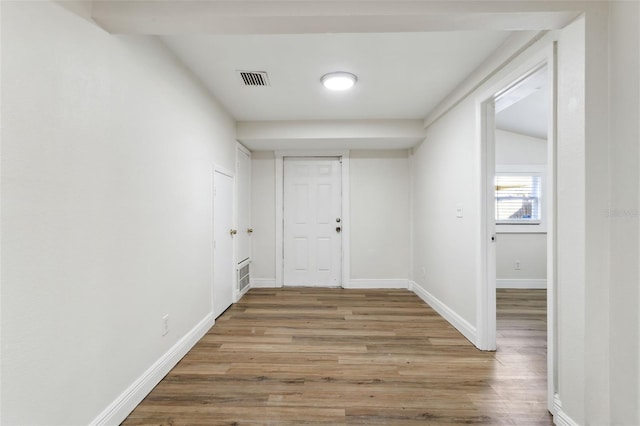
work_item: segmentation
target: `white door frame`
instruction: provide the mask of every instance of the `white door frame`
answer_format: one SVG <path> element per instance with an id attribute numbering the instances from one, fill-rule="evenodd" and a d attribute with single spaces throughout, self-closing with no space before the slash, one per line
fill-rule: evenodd
<path id="1" fill-rule="evenodd" d="M 479 276 L 476 308 L 477 340 L 474 345 L 483 350 L 496 350 L 496 266 L 495 243 L 491 238 L 495 236 L 494 191 L 495 159 L 495 124 L 494 99 L 546 63 L 550 90 L 550 104 L 548 124 L 546 183 L 547 201 L 545 209 L 547 226 L 547 406 L 550 412 L 554 413 L 554 396 L 557 391 L 557 366 L 556 263 L 556 139 L 556 101 L 557 95 L 556 46 L 554 42 L 527 60 L 479 97 L 476 104 L 479 127 L 478 132 L 481 149 L 480 182 L 481 180 L 480 221 L 480 243 Z"/>
<path id="2" fill-rule="evenodd" d="M 343 288 L 349 287 L 350 279 L 350 208 L 349 201 L 350 197 L 349 170 L 349 150 L 284 150 L 275 152 L 275 221 L 275 244 L 276 248 L 275 259 L 275 287 L 283 287 L 284 265 L 283 259 L 284 255 L 284 218 L 283 211 L 284 171 L 283 162 L 285 157 L 340 157 L 342 162 L 341 172 L 342 204 L 342 283 Z"/>

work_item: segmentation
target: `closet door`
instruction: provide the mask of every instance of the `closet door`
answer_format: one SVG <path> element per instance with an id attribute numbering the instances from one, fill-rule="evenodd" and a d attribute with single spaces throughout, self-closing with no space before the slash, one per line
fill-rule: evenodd
<path id="1" fill-rule="evenodd" d="M 236 197 L 237 203 L 237 221 L 238 231 L 236 243 L 237 244 L 236 261 L 238 265 L 249 260 L 251 253 L 251 233 L 253 232 L 251 222 L 251 152 L 238 143 L 237 152 L 237 169 L 236 173 L 237 191 Z"/>

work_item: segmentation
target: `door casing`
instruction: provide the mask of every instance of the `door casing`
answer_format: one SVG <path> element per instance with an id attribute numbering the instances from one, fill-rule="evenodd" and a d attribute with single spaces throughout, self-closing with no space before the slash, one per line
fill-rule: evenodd
<path id="1" fill-rule="evenodd" d="M 495 235 L 494 192 L 495 160 L 495 119 L 494 104 L 496 97 L 508 90 L 533 72 L 546 64 L 550 91 L 550 113 L 548 118 L 547 161 L 546 183 L 545 187 L 547 204 L 545 210 L 547 227 L 547 408 L 554 415 L 554 396 L 557 391 L 557 356 L 556 273 L 557 269 L 556 250 L 556 112 L 557 85 L 556 58 L 556 43 L 551 43 L 548 47 L 544 48 L 521 64 L 476 98 L 476 114 L 478 118 L 478 138 L 481 149 L 480 174 L 481 189 L 480 210 L 480 251 L 476 308 L 476 327 L 477 335 L 474 344 L 481 350 L 496 350 L 496 265 L 495 242 L 490 238 Z"/>
<path id="2" fill-rule="evenodd" d="M 342 233 L 337 230 L 342 227 L 341 189 L 341 159 L 337 157 L 284 157 L 284 163 L 284 232 L 283 285 L 288 286 L 307 286 L 330 287 L 342 286 Z M 295 187 L 302 184 L 307 188 L 306 197 L 308 210 L 303 223 L 299 223 L 292 218 L 298 215 L 295 209 L 298 204 L 295 200 Z M 307 265 L 304 270 L 296 270 L 294 258 L 306 251 L 300 247 L 296 249 L 294 241 L 305 235 L 307 251 L 303 263 Z M 329 199 L 321 206 L 317 184 L 330 187 Z M 325 258 L 326 265 L 324 271 L 319 268 L 320 258 Z M 319 243 L 320 240 L 329 241 L 328 245 Z M 322 168 L 330 173 L 321 173 Z M 303 169 L 303 175 L 296 174 Z M 325 215 L 318 215 L 321 211 Z"/>
<path id="3" fill-rule="evenodd" d="M 275 275 L 275 287 L 283 287 L 284 265 L 284 218 L 283 214 L 284 168 L 284 157 L 340 157 L 342 162 L 342 218 L 342 288 L 349 288 L 350 284 L 350 186 L 349 177 L 350 173 L 349 162 L 349 150 L 284 150 L 275 152 L 275 176 L 276 182 L 275 205 L 276 230 Z"/>

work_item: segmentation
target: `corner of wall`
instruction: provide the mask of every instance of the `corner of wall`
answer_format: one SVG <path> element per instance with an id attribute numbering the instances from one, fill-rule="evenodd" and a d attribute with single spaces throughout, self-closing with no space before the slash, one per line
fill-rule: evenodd
<path id="1" fill-rule="evenodd" d="M 215 324 L 213 313 L 210 313 L 151 366 L 122 393 L 97 416 L 90 424 L 92 426 L 100 426 L 121 423 L 135 408 L 171 370 L 196 344 L 208 331 Z"/>
<path id="2" fill-rule="evenodd" d="M 579 426 L 577 422 L 576 422 L 566 413 L 562 409 L 562 404 L 559 395 L 555 393 L 554 397 L 553 416 L 553 421 L 555 425 L 560 426 Z"/>
<path id="3" fill-rule="evenodd" d="M 468 340 L 477 347 L 477 334 L 476 327 L 468 322 L 452 309 L 434 296 L 417 283 L 413 281 L 410 281 L 408 289 L 412 291 L 446 320 L 464 336 Z"/>

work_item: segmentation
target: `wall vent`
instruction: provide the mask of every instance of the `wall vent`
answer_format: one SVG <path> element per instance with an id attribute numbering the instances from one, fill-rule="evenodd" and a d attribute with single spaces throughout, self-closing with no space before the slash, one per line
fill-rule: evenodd
<path id="1" fill-rule="evenodd" d="M 237 274 L 238 288 L 240 292 L 244 291 L 248 287 L 250 283 L 250 264 L 248 261 L 244 266 L 237 268 Z"/>
<path id="2" fill-rule="evenodd" d="M 237 71 L 242 81 L 245 86 L 270 86 L 269 78 L 268 77 L 267 72 L 263 71 Z"/>

